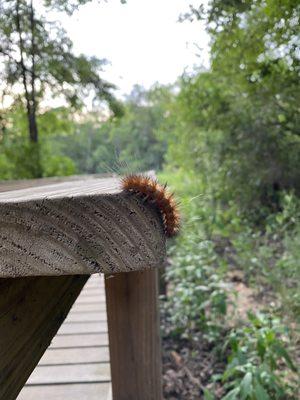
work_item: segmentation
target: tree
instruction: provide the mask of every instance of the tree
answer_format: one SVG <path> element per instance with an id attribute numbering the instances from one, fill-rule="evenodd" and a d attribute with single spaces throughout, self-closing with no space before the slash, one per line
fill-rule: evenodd
<path id="1" fill-rule="evenodd" d="M 1 70 L 1 77 L 5 87 L 4 92 L 15 101 L 21 100 L 26 109 L 28 125 L 29 138 L 33 152 L 33 161 L 36 165 L 35 174 L 38 178 L 42 173 L 40 163 L 38 140 L 39 142 L 38 116 L 41 101 L 47 93 L 51 93 L 52 98 L 58 97 L 63 99 L 74 109 L 81 107 L 86 96 L 93 92 L 94 100 L 103 100 L 107 103 L 114 114 L 120 113 L 121 109 L 113 94 L 114 85 L 101 79 L 100 73 L 106 61 L 95 57 L 88 57 L 83 55 L 75 56 L 72 50 L 72 43 L 58 22 L 50 21 L 34 6 L 33 0 L 6 0 L 0 2 L 0 58 L 3 63 Z M 60 0 L 44 0 L 44 11 L 54 9 L 71 14 L 79 5 L 87 2 L 89 0 L 74 0 L 64 2 Z"/>
<path id="2" fill-rule="evenodd" d="M 125 115 L 120 121 L 116 121 L 111 126 L 110 133 L 110 137 L 118 155 L 118 162 L 127 164 L 130 171 L 138 171 L 142 172 L 148 170 L 153 169 L 157 171 L 161 169 L 166 149 L 166 143 L 164 135 L 166 115 L 165 115 L 168 96 L 170 96 L 170 88 L 166 87 L 153 87 L 148 91 L 136 84 L 124 103 Z"/>
<path id="3" fill-rule="evenodd" d="M 299 60 L 299 23 L 300 7 L 299 2 L 288 0 L 280 2 L 273 0 L 242 1 L 238 0 L 223 1 L 219 0 L 211 0 L 205 12 L 203 7 L 192 9 L 188 17 L 205 18 L 211 38 L 211 66 L 209 71 L 196 72 L 191 76 L 185 76 L 181 81 L 181 88 L 173 115 L 177 120 L 177 126 L 169 140 L 169 152 L 168 159 L 174 164 L 192 168 L 202 179 L 206 179 L 217 198 L 221 198 L 223 202 L 234 201 L 247 213 L 252 209 L 259 216 L 279 207 L 279 194 L 281 190 L 294 190 L 300 195 L 300 176 L 299 172 L 300 154 L 299 106 L 300 99 L 299 82 L 300 65 Z"/>
<path id="4" fill-rule="evenodd" d="M 56 134 L 48 135 L 48 143 L 55 153 L 66 156 L 72 160 L 76 167 L 76 173 L 82 173 L 87 174 L 109 172 L 114 171 L 120 173 L 141 172 L 153 169 L 157 171 L 161 169 L 166 148 L 165 136 L 169 130 L 166 124 L 166 106 L 172 93 L 169 87 L 154 87 L 147 91 L 140 86 L 136 85 L 131 93 L 124 102 L 124 114 L 122 118 L 104 121 L 99 119 L 99 115 L 92 113 L 86 114 L 84 119 L 79 122 L 73 122 L 73 127 L 62 127 L 67 133 L 62 136 L 62 130 L 58 129 Z"/>

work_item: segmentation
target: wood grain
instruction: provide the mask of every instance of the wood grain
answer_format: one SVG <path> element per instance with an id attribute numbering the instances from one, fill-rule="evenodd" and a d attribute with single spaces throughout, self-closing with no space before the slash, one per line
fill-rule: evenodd
<path id="1" fill-rule="evenodd" d="M 113 396 L 114 400 L 162 400 L 161 367 L 161 350 L 159 330 L 158 297 L 158 283 L 157 270 L 133 272 L 129 274 L 119 273 L 111 277 L 107 276 L 105 280 L 106 288 L 108 320 L 110 354 Z"/>
<path id="2" fill-rule="evenodd" d="M 12 184 L 5 189 L 5 185 L 0 185 L 0 277 L 80 274 L 125 272 L 158 267 L 165 257 L 165 237 L 161 218 L 157 210 L 137 197 L 120 191 L 119 178 L 111 178 L 77 180 L 54 183 L 46 185 L 44 180 L 39 184 L 36 180 L 31 187 L 16 190 Z"/>
<path id="3" fill-rule="evenodd" d="M 11 400 L 15 399 L 59 328 L 88 278 L 87 276 L 67 276 L 65 277 L 40 277 L 0 279 L 0 399 Z"/>

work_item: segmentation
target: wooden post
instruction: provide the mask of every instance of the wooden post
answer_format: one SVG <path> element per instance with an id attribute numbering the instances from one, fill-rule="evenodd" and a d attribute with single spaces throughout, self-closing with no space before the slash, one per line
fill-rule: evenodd
<path id="1" fill-rule="evenodd" d="M 108 320 L 110 356 L 112 378 L 113 400 L 162 400 L 162 392 L 161 347 L 159 329 L 158 296 L 158 283 L 157 270 L 149 270 L 135 272 L 106 275 L 105 280 Z"/>

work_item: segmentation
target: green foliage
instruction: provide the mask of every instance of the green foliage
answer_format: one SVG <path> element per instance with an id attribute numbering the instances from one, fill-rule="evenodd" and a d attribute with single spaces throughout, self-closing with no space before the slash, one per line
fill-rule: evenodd
<path id="1" fill-rule="evenodd" d="M 284 378 L 287 371 L 283 369 L 283 365 L 295 373 L 296 369 L 286 349 L 286 344 L 282 338 L 288 336 L 285 327 L 281 325 L 278 319 L 261 314 L 253 314 L 249 311 L 248 318 L 248 325 L 231 331 L 228 337 L 226 344 L 230 349 L 230 354 L 227 367 L 223 375 L 223 381 L 229 391 L 223 400 L 227 399 L 252 400 L 275 400 L 293 398 L 293 388 Z"/>
<path id="2" fill-rule="evenodd" d="M 8 180 L 13 178 L 12 169 L 13 167 L 10 160 L 8 158 L 6 154 L 0 154 L 0 179 L 3 180 Z"/>
<path id="3" fill-rule="evenodd" d="M 153 88 L 149 93 L 137 85 L 124 104 L 124 114 L 122 118 L 115 119 L 111 118 L 104 120 L 102 115 L 96 112 L 88 113 L 77 122 L 73 121 L 69 109 L 64 107 L 54 108 L 39 114 L 37 120 L 40 130 L 40 145 L 35 145 L 27 141 L 27 124 L 26 115 L 21 104 L 17 103 L 6 111 L 5 117 L 2 122 L 4 134 L 0 143 L 3 153 L 1 162 L 6 164 L 6 169 L 0 170 L 0 179 L 30 178 L 36 175 L 35 166 L 40 165 L 42 172 L 42 176 L 99 173 L 107 173 L 113 170 L 118 173 L 133 171 L 146 171 L 152 169 L 159 170 L 162 166 L 166 145 L 164 138 L 166 105 L 171 95 L 169 88 Z M 39 159 L 33 162 L 33 147 L 38 149 Z"/>
<path id="4" fill-rule="evenodd" d="M 74 175 L 76 169 L 74 164 L 72 160 L 69 158 L 65 156 L 55 155 L 50 155 L 50 156 L 46 158 L 46 162 L 44 163 L 44 167 L 43 169 L 44 173 L 44 177 L 59 176 L 63 176 Z"/>
<path id="5" fill-rule="evenodd" d="M 38 117 L 38 121 L 41 128 L 41 139 L 40 143 L 36 143 L 28 141 L 27 136 L 27 125 L 26 116 L 21 106 L 16 105 L 6 112 L 6 116 L 5 121 L 0 138 L 0 162 L 3 166 L 0 170 L 0 179 L 28 179 L 36 176 L 43 170 L 42 176 L 69 175 L 75 173 L 75 168 L 74 164 L 70 158 L 60 152 L 54 141 L 51 142 L 53 135 L 59 135 L 62 137 L 69 135 L 73 128 L 73 124 L 70 119 L 66 109 L 62 108 L 47 111 Z"/>
<path id="6" fill-rule="evenodd" d="M 299 319 L 299 254 L 300 137 L 299 126 L 299 4 L 293 1 L 278 2 L 274 1 L 217 1 L 210 1 L 205 14 L 204 7 L 194 7 L 186 18 L 205 18 L 212 42 L 210 70 L 182 76 L 177 94 L 168 103 L 167 125 L 171 133 L 162 136 L 167 143 L 166 163 L 168 172 L 174 177 L 165 176 L 179 195 L 184 215 L 183 232 L 172 245 L 170 264 L 166 275 L 170 292 L 166 307 L 173 322 L 174 332 L 192 338 L 195 331 L 200 330 L 213 345 L 213 350 L 218 350 L 223 338 L 228 340 L 223 355 L 227 353 L 228 363 L 223 376 L 224 399 L 262 400 L 267 399 L 295 399 L 297 380 L 291 355 L 297 343 L 296 325 Z M 249 313 L 248 321 L 240 324 L 234 319 L 228 301 L 237 301 L 226 285 L 231 270 L 243 271 L 243 282 L 252 288 L 258 307 L 265 311 L 264 315 Z M 211 400 L 216 394 L 206 390 L 203 398 Z M 219 300 L 214 303 L 214 292 Z"/>
<path id="7" fill-rule="evenodd" d="M 176 194 L 181 201 L 185 228 L 179 237 L 170 248 L 171 264 L 166 273 L 166 278 L 170 285 L 169 291 L 173 294 L 168 297 L 165 307 L 170 311 L 170 319 L 174 327 L 174 332 L 185 337 L 190 337 L 196 329 L 203 332 L 209 341 L 216 341 L 223 330 L 227 308 L 227 286 L 222 279 L 226 270 L 219 259 L 212 240 L 207 239 L 206 227 L 211 224 L 211 217 L 210 213 L 212 209 L 208 201 L 197 193 L 197 185 L 193 185 L 195 176 L 191 175 L 177 173 L 179 174 L 160 174 L 160 180 L 168 182 L 170 186 L 176 188 Z"/>
<path id="8" fill-rule="evenodd" d="M 212 38 L 211 69 L 207 72 L 200 71 L 191 76 L 184 76 L 180 83 L 180 91 L 171 108 L 171 117 L 177 122 L 172 134 L 167 136 L 168 146 L 167 160 L 169 164 L 195 170 L 205 179 L 215 198 L 227 202 L 232 200 L 247 214 L 252 213 L 252 218 L 260 219 L 268 215 L 269 210 L 278 210 L 278 194 L 280 190 L 295 190 L 296 194 L 300 194 L 299 179 L 300 150 L 299 127 L 299 49 L 296 42 L 299 37 L 299 5 L 292 1 L 280 3 L 273 1 L 240 2 L 236 1 L 230 2 L 210 1 L 207 14 L 203 15 L 203 9 L 191 9 L 195 16 L 207 18 L 209 32 Z"/>
<path id="9" fill-rule="evenodd" d="M 276 399 L 295 399 L 297 377 L 291 351 L 294 345 L 292 339 L 295 334 L 295 322 L 299 316 L 299 284 L 300 280 L 299 259 L 299 200 L 294 194 L 282 194 L 280 201 L 280 212 L 269 214 L 264 230 L 244 218 L 233 203 L 228 207 L 216 207 L 213 197 L 205 193 L 206 186 L 198 182 L 195 175 L 182 171 L 175 174 L 160 174 L 160 179 L 169 182 L 181 201 L 184 221 L 184 230 L 170 247 L 170 264 L 166 273 L 169 295 L 163 306 L 173 325 L 171 332 L 193 340 L 197 331 L 202 332 L 203 340 L 209 341 L 213 347 L 212 351 L 228 358 L 227 365 L 221 381 L 227 394 L 221 399 L 243 399 L 247 400 Z M 246 282 L 253 287 L 253 296 L 265 294 L 269 297 L 258 305 L 265 313 L 248 310 L 248 320 L 238 324 L 233 314 L 236 299 L 228 282 L 228 273 L 232 268 L 244 271 Z M 215 396 L 207 389 L 204 398 L 211 399 Z"/>
<path id="10" fill-rule="evenodd" d="M 51 94 L 52 99 L 62 100 L 70 106 L 69 113 L 82 108 L 87 97 L 93 98 L 93 105 L 104 101 L 113 115 L 121 115 L 122 107 L 113 94 L 114 85 L 102 79 L 100 75 L 107 60 L 82 55 L 75 55 L 73 51 L 73 44 L 60 24 L 56 21 L 51 21 L 47 18 L 49 9 L 54 9 L 71 14 L 80 4 L 84 4 L 89 0 L 75 0 L 63 2 L 59 0 L 48 0 L 41 2 L 37 10 L 33 1 L 21 0 L 7 0 L 0 3 L 0 60 L 2 64 L 0 75 L 3 83 L 2 100 L 7 100 L 12 104 L 12 108 L 21 108 L 22 112 L 26 117 L 26 125 L 22 130 L 22 134 L 27 131 L 29 145 L 23 143 L 26 149 L 29 147 L 31 156 L 26 159 L 26 173 L 20 172 L 20 177 L 38 177 L 54 173 L 62 173 L 65 168 L 51 168 L 47 167 L 47 171 L 43 171 L 41 148 L 38 144 L 40 133 L 39 117 L 42 113 L 40 103 Z M 9 113 L 5 109 L 1 116 L 1 124 L 4 128 L 7 123 L 6 118 Z M 45 131 L 53 126 L 44 126 Z M 70 164 L 66 170 L 71 171 Z"/>
<path id="11" fill-rule="evenodd" d="M 259 288 L 268 287 L 276 296 L 279 303 L 277 307 L 281 308 L 281 314 L 291 321 L 299 320 L 300 310 L 299 284 L 300 280 L 299 248 L 300 240 L 299 224 L 300 222 L 300 204 L 299 199 L 293 194 L 283 193 L 280 198 L 280 207 L 281 211 L 269 215 L 265 227 L 265 232 L 249 225 L 245 227 L 233 230 L 230 236 L 233 255 L 232 260 L 238 268 L 245 271 L 245 278 Z"/>
<path id="12" fill-rule="evenodd" d="M 171 320 L 176 330 L 180 333 L 187 336 L 195 329 L 206 332 L 209 340 L 215 340 L 219 333 L 221 332 L 227 307 L 227 295 L 225 290 L 226 286 L 221 280 L 220 274 L 216 272 L 216 254 L 214 254 L 213 243 L 209 241 L 199 241 L 199 236 L 195 231 L 194 235 L 190 232 L 189 236 L 181 241 L 180 245 L 176 249 L 172 258 L 172 268 L 169 269 L 166 275 L 167 280 L 171 283 L 171 289 L 172 295 L 169 300 L 167 307 L 171 309 Z"/>
<path id="13" fill-rule="evenodd" d="M 164 95 L 169 93 L 167 88 L 155 88 L 147 93 L 143 88 L 136 86 L 131 94 L 124 103 L 124 114 L 122 118 L 104 121 L 96 114 L 89 113 L 81 123 L 73 123 L 70 133 L 63 135 L 56 129 L 58 135 L 53 134 L 49 141 L 56 151 L 71 158 L 75 164 L 77 173 L 100 173 L 113 171 L 119 173 L 135 171 L 142 172 L 153 169 L 158 170 L 162 167 L 163 157 L 166 147 L 164 141 L 158 138 L 165 120 L 164 111 Z"/>
<path id="14" fill-rule="evenodd" d="M 82 174 L 101 173 L 109 172 L 109 168 L 115 161 L 115 150 L 110 138 L 110 123 L 101 123 L 91 116 L 91 118 L 87 118 L 86 121 L 76 124 L 74 124 L 72 133 L 69 135 L 54 137 L 51 141 L 53 147 L 53 140 L 55 141 L 58 152 L 67 156 L 73 161 L 76 169 L 76 173 Z"/>
<path id="15" fill-rule="evenodd" d="M 115 148 L 120 163 L 125 162 L 131 171 L 146 171 L 151 169 L 160 170 L 162 166 L 164 156 L 166 149 L 166 145 L 164 140 L 160 140 L 159 136 L 165 120 L 165 103 L 169 94 L 168 88 L 154 88 L 147 92 L 141 87 L 136 85 L 125 103 L 125 116 L 121 119 L 112 124 L 110 131 L 110 138 Z"/>

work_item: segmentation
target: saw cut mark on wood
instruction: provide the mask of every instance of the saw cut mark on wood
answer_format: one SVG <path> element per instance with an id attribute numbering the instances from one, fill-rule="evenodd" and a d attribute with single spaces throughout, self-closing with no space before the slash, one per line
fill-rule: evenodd
<path id="1" fill-rule="evenodd" d="M 126 272 L 159 267 L 163 262 L 165 255 L 165 239 L 163 223 L 159 211 L 139 198 L 120 190 L 120 180 L 115 177 L 77 180 L 45 184 L 45 180 L 32 182 L 32 187 L 24 188 L 24 183 L 20 184 L 22 188 L 18 190 L 18 184 L 9 183 L 6 191 L 5 184 L 0 184 L 0 277 L 81 274 Z"/>

